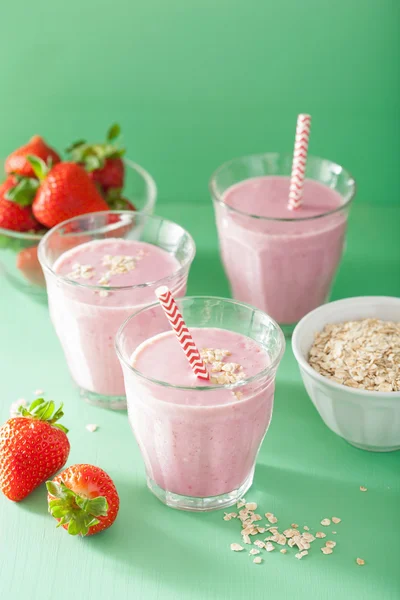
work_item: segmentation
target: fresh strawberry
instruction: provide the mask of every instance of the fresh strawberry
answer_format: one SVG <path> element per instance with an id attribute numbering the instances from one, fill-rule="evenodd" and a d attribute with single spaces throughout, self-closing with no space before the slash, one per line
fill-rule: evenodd
<path id="1" fill-rule="evenodd" d="M 50 160 L 53 165 L 61 161 L 60 157 L 57 152 L 46 144 L 42 137 L 34 135 L 27 144 L 17 149 L 9 155 L 5 162 L 5 169 L 7 174 L 18 174 L 25 177 L 34 177 L 34 172 L 31 165 L 27 159 L 27 155 L 34 155 L 41 159 L 47 164 Z"/>
<path id="2" fill-rule="evenodd" d="M 124 175 L 125 171 L 124 164 L 121 158 L 117 157 L 118 158 L 106 158 L 103 167 L 89 172 L 89 175 L 95 183 L 99 185 L 101 189 L 105 192 L 112 188 L 121 189 L 124 184 Z"/>
<path id="3" fill-rule="evenodd" d="M 40 223 L 50 228 L 67 219 L 87 213 L 108 210 L 108 206 L 83 168 L 74 162 L 60 162 L 49 170 L 45 163 L 36 157 L 30 156 L 29 159 L 40 182 L 40 185 L 33 202 L 33 214 Z"/>
<path id="4" fill-rule="evenodd" d="M 98 467 L 86 464 L 77 464 L 67 468 L 52 480 L 47 482 L 49 512 L 69 534 L 83 536 L 96 534 L 111 526 L 117 517 L 119 506 L 119 496 L 112 480 L 107 473 Z"/>
<path id="5" fill-rule="evenodd" d="M 45 287 L 45 278 L 40 264 L 38 259 L 37 250 L 37 246 L 26 248 L 19 251 L 17 255 L 16 264 L 17 267 L 28 281 L 33 284 L 41 287 Z"/>
<path id="6" fill-rule="evenodd" d="M 29 205 L 32 200 L 32 195 L 26 194 L 22 191 L 18 192 L 18 188 L 25 186 L 25 179 L 19 181 L 17 177 L 13 176 L 9 176 L 0 186 L 0 228 L 21 232 L 34 231 L 38 231 L 41 227 L 32 214 L 32 209 Z"/>
<path id="7" fill-rule="evenodd" d="M 37 487 L 64 466 L 69 455 L 70 445 L 66 434 L 68 430 L 57 422 L 63 415 L 62 406 L 53 414 L 55 406 L 53 401 L 45 401 L 42 397 L 34 401 L 28 409 L 21 406 L 19 410 L 20 416 L 9 419 L 0 429 L 0 488 L 7 498 L 14 501 L 20 501 L 33 491 Z"/>
<path id="8" fill-rule="evenodd" d="M 82 140 L 75 143 L 66 151 L 70 154 L 73 161 L 83 165 L 88 172 L 93 181 L 97 184 L 103 193 L 107 193 L 109 189 L 114 188 L 121 189 L 124 184 L 124 164 L 121 158 L 125 151 L 115 143 L 116 138 L 120 135 L 120 128 L 116 123 L 108 130 L 106 142 L 97 144 L 89 144 Z"/>

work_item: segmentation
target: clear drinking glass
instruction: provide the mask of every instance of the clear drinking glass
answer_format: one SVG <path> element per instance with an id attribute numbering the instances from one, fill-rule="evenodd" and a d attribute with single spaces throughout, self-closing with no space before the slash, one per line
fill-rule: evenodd
<path id="1" fill-rule="evenodd" d="M 130 423 L 144 459 L 148 487 L 162 502 L 173 508 L 196 511 L 206 511 L 233 505 L 252 485 L 257 454 L 271 420 L 276 372 L 284 351 L 285 341 L 281 329 L 268 315 L 250 306 L 231 300 L 213 297 L 188 297 L 179 299 L 177 303 L 188 327 L 217 328 L 239 333 L 254 340 L 266 351 L 268 358 L 262 371 L 251 377 L 230 385 L 188 387 L 170 384 L 147 377 L 131 365 L 132 354 L 139 345 L 151 337 L 170 330 L 170 326 L 160 305 L 156 304 L 135 313 L 119 328 L 116 340 L 116 348 L 124 373 Z"/>
<path id="2" fill-rule="evenodd" d="M 314 217 L 284 218 L 267 218 L 240 211 L 226 204 L 225 195 L 228 189 L 242 181 L 265 176 L 290 176 L 293 156 L 289 154 L 268 153 L 234 159 L 222 165 L 213 175 L 210 182 L 210 188 L 215 210 L 221 257 L 235 299 L 252 304 L 271 315 L 282 327 L 286 333 L 291 333 L 296 323 L 307 313 L 328 300 L 333 279 L 343 252 L 349 206 L 355 194 L 356 188 L 354 179 L 344 168 L 328 160 L 311 156 L 307 160 L 306 177 L 319 182 L 339 193 L 343 203 L 337 208 Z"/>
<path id="3" fill-rule="evenodd" d="M 185 294 L 188 274 L 195 252 L 195 244 L 190 234 L 177 224 L 159 217 L 132 211 L 108 211 L 84 215 L 68 220 L 49 231 L 39 245 L 39 259 L 45 275 L 49 301 L 50 316 L 64 351 L 67 363 L 73 379 L 79 388 L 81 396 L 92 404 L 118 409 L 126 407 L 126 401 L 122 371 L 115 353 L 114 340 L 118 328 L 134 310 L 154 302 L 154 290 L 161 285 L 168 285 L 175 295 L 181 296 Z M 81 283 L 55 272 L 53 268 L 56 261 L 65 252 L 87 241 L 117 238 L 143 241 L 164 249 L 178 260 L 180 267 L 168 276 L 156 281 L 144 281 L 138 285 L 116 287 L 92 285 L 89 280 Z"/>
<path id="4" fill-rule="evenodd" d="M 47 302 L 45 278 L 37 256 L 37 247 L 45 233 L 23 233 L 0 228 L 0 276 L 4 273 L 5 277 L 19 290 L 32 295 L 40 301 Z M 138 211 L 152 214 L 155 206 L 157 195 L 157 190 L 155 182 L 149 173 L 139 165 L 128 159 L 124 159 L 125 167 L 125 180 L 123 192 L 123 196 L 134 204 Z"/>

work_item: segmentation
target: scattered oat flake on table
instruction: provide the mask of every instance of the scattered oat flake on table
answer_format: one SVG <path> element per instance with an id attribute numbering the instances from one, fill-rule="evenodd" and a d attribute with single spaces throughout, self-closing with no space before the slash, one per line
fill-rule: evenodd
<path id="1" fill-rule="evenodd" d="M 247 510 L 254 511 L 257 509 L 257 504 L 254 502 L 249 502 L 248 504 L 247 502 L 245 506 Z"/>
<path id="2" fill-rule="evenodd" d="M 332 548 L 325 546 L 326 547 L 321 547 L 321 551 L 325 554 L 332 554 L 333 552 Z"/>
<path id="3" fill-rule="evenodd" d="M 359 486 L 361 487 L 359 488 L 361 492 L 366 492 L 367 490 L 367 488 L 363 486 Z"/>
<path id="4" fill-rule="evenodd" d="M 308 544 L 302 540 L 301 536 L 295 536 L 292 540 L 294 543 L 298 548 L 300 551 L 306 549 L 306 546 L 307 544 L 309 548 L 309 544 Z"/>
<path id="5" fill-rule="evenodd" d="M 326 534 L 322 532 L 316 532 L 315 537 L 318 538 L 325 538 L 326 536 Z M 333 531 L 332 533 L 334 533 Z"/>
<path id="6" fill-rule="evenodd" d="M 248 534 L 243 534 L 243 542 L 246 544 L 250 544 L 252 543 Z"/>
<path id="7" fill-rule="evenodd" d="M 285 545 L 287 541 L 286 536 L 282 534 L 277 534 L 276 538 L 276 542 L 280 545 Z"/>
<path id="8" fill-rule="evenodd" d="M 303 528 L 305 531 L 309 531 L 309 528 L 306 524 Z"/>
<path id="9" fill-rule="evenodd" d="M 262 558 L 260 557 L 256 557 L 253 559 L 253 563 L 258 564 L 262 563 Z"/>
<path id="10" fill-rule="evenodd" d="M 307 542 L 313 542 L 315 539 L 314 535 L 313 535 L 310 533 L 305 533 L 302 535 L 302 539 Z"/>
<path id="11" fill-rule="evenodd" d="M 280 551 L 280 553 L 285 554 L 287 553 L 287 549 L 286 548 L 282 548 Z"/>
<path id="12" fill-rule="evenodd" d="M 267 542 L 265 546 L 267 552 L 271 552 L 271 551 L 275 550 L 275 546 L 270 542 Z"/>
<path id="13" fill-rule="evenodd" d="M 298 535 L 298 531 L 296 529 L 290 528 L 285 530 L 284 531 L 283 533 L 287 538 L 291 538 L 295 536 L 296 535 Z"/>
<path id="14" fill-rule="evenodd" d="M 340 523 L 341 521 L 341 519 L 337 517 L 332 517 L 332 522 L 336 524 Z"/>
<path id="15" fill-rule="evenodd" d="M 227 513 L 225 511 L 223 519 L 226 521 L 228 521 L 232 519 L 237 517 L 237 513 L 233 512 L 229 513 Z"/>
<path id="16" fill-rule="evenodd" d="M 330 548 L 334 548 L 336 546 L 336 542 L 332 541 L 326 541 L 325 546 L 326 544 L 326 547 Z"/>
<path id="17" fill-rule="evenodd" d="M 337 532 L 336 531 L 332 531 L 332 534 L 337 534 Z"/>
<path id="18" fill-rule="evenodd" d="M 360 558 L 357 558 L 356 561 L 357 565 L 362 566 L 365 564 L 365 560 Z"/>
<path id="19" fill-rule="evenodd" d="M 304 550 L 300 552 L 295 555 L 296 558 L 300 560 L 301 559 L 305 556 L 308 555 L 308 551 L 306 550 Z"/>
<path id="20" fill-rule="evenodd" d="M 267 530 L 266 529 L 265 527 L 257 527 L 257 529 L 258 533 L 262 534 L 263 533 Z"/>
<path id="21" fill-rule="evenodd" d="M 260 548 L 264 548 L 266 545 L 263 541 L 259 540 L 256 540 L 254 543 L 254 545 Z"/>
<path id="22" fill-rule="evenodd" d="M 236 543 L 232 543 L 230 546 L 230 548 L 231 550 L 236 552 L 243 551 L 244 549 L 240 544 Z"/>
<path id="23" fill-rule="evenodd" d="M 255 548 L 252 548 L 249 553 L 251 555 L 256 555 L 260 553 L 260 550 Z"/>
<path id="24" fill-rule="evenodd" d="M 265 516 L 269 522 L 273 524 L 278 522 L 278 520 L 273 513 L 265 513 Z"/>
<path id="25" fill-rule="evenodd" d="M 94 432 L 98 429 L 98 425 L 94 424 L 88 424 L 87 423 L 86 428 L 89 432 Z"/>
<path id="26" fill-rule="evenodd" d="M 329 526 L 331 523 L 330 519 L 326 518 L 325 518 L 321 521 L 321 525 L 325 526 Z"/>

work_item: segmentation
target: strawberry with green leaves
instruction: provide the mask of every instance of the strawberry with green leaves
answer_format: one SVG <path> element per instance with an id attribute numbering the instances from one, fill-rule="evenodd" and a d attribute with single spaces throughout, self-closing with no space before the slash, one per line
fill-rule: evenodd
<path id="1" fill-rule="evenodd" d="M 40 230 L 41 226 L 34 217 L 32 213 L 31 203 L 36 192 L 37 186 L 34 179 L 21 178 L 18 176 L 8 176 L 6 180 L 0 185 L 0 228 L 21 232 L 36 231 Z"/>
<path id="2" fill-rule="evenodd" d="M 119 506 L 119 498 L 114 483 L 107 473 L 98 467 L 86 464 L 77 464 L 67 468 L 52 480 L 47 482 L 49 512 L 69 534 L 83 536 L 96 534 L 111 526 L 117 517 Z"/>
<path id="3" fill-rule="evenodd" d="M 61 160 L 57 152 L 49 146 L 46 143 L 41 136 L 35 135 L 30 139 L 28 143 L 12 152 L 7 158 L 5 162 L 5 169 L 7 174 L 16 174 L 25 177 L 33 177 L 34 173 L 31 165 L 27 158 L 29 155 L 33 155 L 43 160 L 45 163 L 54 165 Z"/>
<path id="4" fill-rule="evenodd" d="M 121 190 L 124 184 L 124 164 L 122 159 L 125 149 L 122 148 L 115 142 L 120 135 L 120 125 L 114 124 L 108 131 L 105 143 L 89 144 L 85 141 L 81 140 L 71 145 L 67 150 L 70 155 L 72 161 L 83 165 L 91 178 L 99 187 L 106 196 L 110 189 L 116 189 Z"/>
<path id="5" fill-rule="evenodd" d="M 33 214 L 40 223 L 50 228 L 69 218 L 88 213 L 108 210 L 108 206 L 85 170 L 79 165 L 73 162 L 61 162 L 50 168 L 46 165 L 44 161 L 34 156 L 27 157 L 39 181 L 39 185 L 32 206 Z"/>
<path id="6" fill-rule="evenodd" d="M 28 409 L 21 406 L 19 410 L 19 416 L 11 418 L 0 428 L 0 489 L 8 499 L 18 502 L 29 495 L 32 491 L 64 466 L 69 455 L 70 445 L 66 434 L 68 430 L 57 422 L 63 415 L 62 406 L 54 412 L 55 406 L 54 401 L 46 401 L 42 398 L 37 398 Z"/>

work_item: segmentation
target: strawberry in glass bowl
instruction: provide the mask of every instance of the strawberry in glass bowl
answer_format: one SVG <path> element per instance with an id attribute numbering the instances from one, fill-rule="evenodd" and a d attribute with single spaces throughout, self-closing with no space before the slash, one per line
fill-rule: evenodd
<path id="1" fill-rule="evenodd" d="M 12 152 L 4 163 L 5 179 L 0 185 L 0 272 L 17 288 L 41 298 L 46 298 L 45 280 L 37 256 L 37 247 L 44 234 L 52 227 L 69 218 L 83 214 L 108 210 L 139 210 L 152 214 L 156 200 L 156 187 L 153 179 L 143 168 L 123 156 L 124 150 L 119 147 L 116 140 L 120 132 L 119 127 L 115 125 L 109 129 L 106 141 L 100 144 L 89 144 L 82 141 L 74 144 L 67 150 L 68 159 L 63 161 L 59 154 L 39 136 L 35 136 L 25 145 Z"/>

